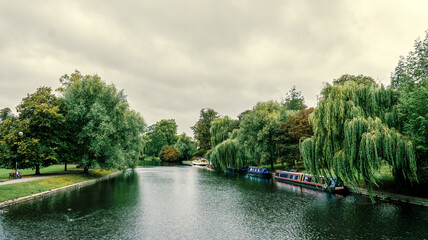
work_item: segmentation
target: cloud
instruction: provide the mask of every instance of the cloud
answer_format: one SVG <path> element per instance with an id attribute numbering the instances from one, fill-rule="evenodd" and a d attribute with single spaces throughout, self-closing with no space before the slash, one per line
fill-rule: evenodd
<path id="1" fill-rule="evenodd" d="M 383 2 L 361 1 L 266 1 L 145 1 L 111 1 L 17 1 L 0 3 L 0 106 L 14 108 L 26 94 L 43 85 L 58 87 L 60 76 L 78 69 L 85 74 L 98 74 L 106 82 L 115 84 L 117 88 L 124 89 L 132 108 L 140 112 L 149 124 L 164 119 L 176 119 L 180 132 L 191 134 L 190 126 L 198 120 L 200 109 L 210 107 L 222 114 L 234 117 L 247 109 L 251 109 L 258 101 L 279 100 L 295 85 L 303 94 L 308 106 L 314 106 L 324 82 L 329 82 L 345 73 L 370 75 L 386 85 L 400 55 L 405 55 L 412 49 L 413 41 L 419 36 L 423 36 L 428 18 L 424 10 L 428 7 L 425 1 L 393 1 Z"/>

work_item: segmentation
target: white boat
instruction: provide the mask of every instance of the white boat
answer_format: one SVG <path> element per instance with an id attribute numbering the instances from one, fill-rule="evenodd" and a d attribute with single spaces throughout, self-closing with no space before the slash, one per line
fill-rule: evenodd
<path id="1" fill-rule="evenodd" d="M 193 166 L 204 166 L 208 165 L 208 160 L 204 159 L 195 159 L 197 160 L 193 160 L 192 163 Z"/>

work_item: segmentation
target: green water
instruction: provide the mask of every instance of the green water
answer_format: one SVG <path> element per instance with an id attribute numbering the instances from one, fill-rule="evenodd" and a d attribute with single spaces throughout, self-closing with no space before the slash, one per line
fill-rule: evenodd
<path id="1" fill-rule="evenodd" d="M 354 195 L 334 195 L 272 181 L 213 172 L 193 167 L 153 167 L 137 169 L 113 179 L 80 189 L 49 196 L 3 209 L 0 214 L 0 239 L 428 239 L 428 208 L 404 204 L 381 203 L 371 204 L 368 198 Z"/>

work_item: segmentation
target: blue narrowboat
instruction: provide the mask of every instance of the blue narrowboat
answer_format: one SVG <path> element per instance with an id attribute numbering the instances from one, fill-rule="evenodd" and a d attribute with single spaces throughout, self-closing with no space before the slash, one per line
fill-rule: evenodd
<path id="1" fill-rule="evenodd" d="M 247 168 L 247 173 L 252 176 L 264 178 L 271 178 L 272 176 L 271 174 L 266 168 L 262 167 L 257 167 L 251 166 Z"/>
<path id="2" fill-rule="evenodd" d="M 290 172 L 277 170 L 275 173 L 275 180 L 280 181 L 307 187 L 320 190 L 333 192 L 344 191 L 345 189 L 344 185 L 341 179 L 337 177 L 319 177 L 318 179 L 309 174 L 300 173 L 294 172 Z"/>

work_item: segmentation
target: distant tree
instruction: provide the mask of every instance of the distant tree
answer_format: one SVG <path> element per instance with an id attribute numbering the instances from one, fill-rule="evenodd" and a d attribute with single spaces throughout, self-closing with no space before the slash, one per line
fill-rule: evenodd
<path id="1" fill-rule="evenodd" d="M 285 98 L 283 101 L 282 105 L 288 110 L 301 110 L 306 108 L 307 107 L 304 103 L 304 98 L 301 94 L 301 90 L 300 92 L 297 91 L 295 86 L 293 86 L 291 90 L 287 93 Z"/>
<path id="2" fill-rule="evenodd" d="M 196 151 L 196 143 L 191 140 L 184 132 L 183 134 L 179 135 L 177 141 L 174 146 L 179 152 L 180 153 L 179 158 L 180 160 L 184 160 L 191 159 Z"/>
<path id="3" fill-rule="evenodd" d="M 62 127 L 65 121 L 65 117 L 60 112 L 60 104 L 58 99 L 52 92 L 51 88 L 46 87 L 42 87 L 32 94 L 28 94 L 17 107 L 17 111 L 19 114 L 18 121 L 18 126 L 23 135 L 17 138 L 18 146 L 17 152 L 21 157 L 22 162 L 20 164 L 21 168 L 32 168 L 36 170 L 36 175 L 40 175 L 40 167 L 45 167 L 58 162 L 58 148 L 62 143 L 60 135 Z"/>
<path id="4" fill-rule="evenodd" d="M 198 143 L 198 150 L 196 154 L 200 156 L 203 156 L 206 152 L 212 148 L 211 141 L 211 133 L 210 135 L 211 122 L 215 119 L 219 117 L 218 113 L 214 110 L 210 108 L 206 109 L 205 108 L 200 111 L 200 117 L 198 121 L 190 128 L 193 130 L 194 136 Z"/>
<path id="5" fill-rule="evenodd" d="M 414 44 L 414 51 L 409 52 L 409 54 L 406 58 L 401 56 L 399 60 L 398 64 L 391 76 L 391 86 L 397 89 L 416 83 L 419 83 L 423 79 L 428 77 L 428 29 L 427 31 L 424 40 L 417 39 Z"/>
<path id="6" fill-rule="evenodd" d="M 148 140 L 146 150 L 146 154 L 150 156 L 158 156 L 160 152 L 164 146 L 174 145 L 177 140 L 177 129 L 178 125 L 176 123 L 174 119 L 163 119 L 150 127 L 150 132 L 146 133 Z"/>

